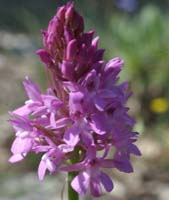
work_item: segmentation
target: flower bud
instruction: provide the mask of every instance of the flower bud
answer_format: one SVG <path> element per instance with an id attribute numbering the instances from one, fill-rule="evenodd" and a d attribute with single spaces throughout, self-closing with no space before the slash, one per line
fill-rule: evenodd
<path id="1" fill-rule="evenodd" d="M 71 21 L 73 20 L 75 9 L 74 11 L 73 3 L 69 4 L 65 14 L 66 25 L 67 24 Z"/>
<path id="2" fill-rule="evenodd" d="M 106 65 L 104 69 L 104 70 L 106 73 L 110 73 L 112 70 L 117 69 L 121 69 L 123 67 L 124 63 L 124 62 L 121 58 L 117 57 L 118 58 L 114 58 L 109 61 Z"/>
<path id="3" fill-rule="evenodd" d="M 69 80 L 73 80 L 74 78 L 74 66 L 72 62 L 66 61 L 64 60 L 61 65 L 61 70 L 63 77 Z"/>
<path id="4" fill-rule="evenodd" d="M 68 43 L 68 45 L 66 51 L 66 58 L 69 62 L 69 60 L 73 60 L 77 52 L 77 41 L 78 40 L 74 39 L 72 40 Z"/>
<path id="5" fill-rule="evenodd" d="M 65 6 L 63 6 L 59 8 L 56 15 L 61 21 L 63 24 L 65 20 L 65 14 L 66 10 Z"/>
<path id="6" fill-rule="evenodd" d="M 43 49 L 40 49 L 36 51 L 36 54 L 39 55 L 39 56 L 41 60 L 41 61 L 45 63 L 47 67 L 51 67 L 50 66 L 52 62 L 52 61 L 51 57 L 49 53 Z"/>

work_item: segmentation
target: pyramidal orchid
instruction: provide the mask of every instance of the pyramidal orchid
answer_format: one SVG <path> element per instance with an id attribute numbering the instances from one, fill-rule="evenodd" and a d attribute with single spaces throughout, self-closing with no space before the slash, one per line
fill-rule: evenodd
<path id="1" fill-rule="evenodd" d="M 94 37 L 95 31 L 84 32 L 84 23 L 83 18 L 75 9 L 73 3 L 67 3 L 66 5 L 59 8 L 54 16 L 49 23 L 47 30 L 43 30 L 42 33 L 44 48 L 36 51 L 41 60 L 45 65 L 49 79 L 49 88 L 43 94 L 36 84 L 28 77 L 23 81 L 23 85 L 28 97 L 28 99 L 23 106 L 11 112 L 11 117 L 10 121 L 16 133 L 16 137 L 11 148 L 12 155 L 9 160 L 12 163 L 18 162 L 24 159 L 30 151 L 42 155 L 38 169 L 39 180 L 43 180 L 46 173 L 55 174 L 63 171 L 69 173 L 69 199 L 74 200 L 78 199 L 78 195 L 83 196 L 88 191 L 97 198 L 103 194 L 103 188 L 108 192 L 112 191 L 113 187 L 113 183 L 109 175 L 102 171 L 106 168 L 113 169 L 128 173 L 134 172 L 130 160 L 130 155 L 133 154 L 139 156 L 140 152 L 134 143 L 136 142 L 138 134 L 132 131 L 135 121 L 128 113 L 128 109 L 126 103 L 130 95 L 127 83 L 118 84 L 118 74 L 124 65 L 124 61 L 120 58 L 114 58 L 107 62 L 103 60 L 104 50 L 98 48 L 99 37 Z"/>

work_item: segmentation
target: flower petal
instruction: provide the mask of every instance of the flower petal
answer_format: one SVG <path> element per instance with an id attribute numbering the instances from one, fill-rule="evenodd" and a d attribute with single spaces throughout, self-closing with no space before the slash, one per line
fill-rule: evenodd
<path id="1" fill-rule="evenodd" d="M 92 178 L 90 182 L 90 185 L 91 193 L 94 197 L 98 197 L 102 195 L 102 191 L 100 182 L 98 178 Z"/>
<path id="2" fill-rule="evenodd" d="M 32 140 L 29 138 L 23 138 L 17 137 L 14 141 L 11 148 L 11 152 L 14 154 L 18 154 L 27 153 L 32 149 Z"/>
<path id="3" fill-rule="evenodd" d="M 61 170 L 69 172 L 74 171 L 79 171 L 85 168 L 85 166 L 84 162 L 79 162 L 81 163 L 78 163 L 70 165 L 64 166 L 60 168 Z"/>
<path id="4" fill-rule="evenodd" d="M 39 89 L 35 83 L 28 77 L 25 78 L 27 79 L 23 81 L 23 84 L 29 98 L 34 101 L 41 101 L 41 93 Z"/>
<path id="5" fill-rule="evenodd" d="M 87 189 L 89 185 L 90 177 L 88 173 L 87 172 L 83 172 L 81 173 L 72 180 L 71 185 L 74 190 L 81 196 L 85 195 L 85 194 L 87 191 Z"/>
<path id="6" fill-rule="evenodd" d="M 112 191 L 113 187 L 113 183 L 109 176 L 103 172 L 100 172 L 100 175 L 99 175 L 101 183 L 102 183 L 106 191 L 108 192 Z"/>
<path id="7" fill-rule="evenodd" d="M 92 129 L 98 134 L 100 135 L 104 135 L 106 132 L 106 127 L 107 127 L 105 118 L 103 114 L 99 113 L 98 114 L 94 114 L 91 118 L 92 120 L 90 124 Z"/>
<path id="8" fill-rule="evenodd" d="M 130 152 L 131 153 L 138 156 L 141 156 L 141 153 L 137 146 L 135 144 L 131 144 L 128 149 Z"/>
<path id="9" fill-rule="evenodd" d="M 40 181 L 42 181 L 44 178 L 46 172 L 47 166 L 46 168 L 46 164 L 44 160 L 41 160 L 38 168 L 38 176 Z"/>
<path id="10" fill-rule="evenodd" d="M 74 146 L 79 142 L 79 138 L 80 128 L 75 125 L 74 125 L 68 129 L 67 130 L 65 133 L 64 137 L 64 141 L 69 145 Z"/>
<path id="11" fill-rule="evenodd" d="M 13 111 L 12 114 L 23 116 L 28 116 L 26 115 L 30 114 L 31 110 L 29 108 L 29 104 L 28 106 L 27 104 Z"/>
<path id="12" fill-rule="evenodd" d="M 18 162 L 24 159 L 24 156 L 20 154 L 16 154 L 12 155 L 9 159 L 9 162 L 12 163 Z"/>
<path id="13" fill-rule="evenodd" d="M 129 173 L 133 172 L 133 168 L 131 164 L 129 159 L 122 153 L 116 153 L 114 157 L 114 164 L 116 168 L 123 172 Z"/>

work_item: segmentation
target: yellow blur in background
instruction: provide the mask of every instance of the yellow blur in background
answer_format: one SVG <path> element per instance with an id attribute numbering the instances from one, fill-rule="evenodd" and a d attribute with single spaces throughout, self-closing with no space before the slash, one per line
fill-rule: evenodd
<path id="1" fill-rule="evenodd" d="M 169 101 L 168 103 L 167 99 L 161 97 L 159 98 L 152 99 L 152 101 L 150 103 L 150 110 L 153 112 L 158 114 L 163 113 L 167 111 L 168 111 L 169 107 Z"/>

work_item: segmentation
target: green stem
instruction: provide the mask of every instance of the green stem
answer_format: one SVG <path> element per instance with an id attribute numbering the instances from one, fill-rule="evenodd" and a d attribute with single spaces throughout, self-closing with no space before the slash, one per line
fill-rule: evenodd
<path id="1" fill-rule="evenodd" d="M 72 172 L 68 172 L 68 200 L 79 200 L 79 196 L 77 192 L 74 190 L 73 189 L 71 186 L 71 183 L 74 178 L 77 174 L 78 173 L 74 171 Z M 79 149 L 80 148 L 76 147 L 70 160 L 70 164 L 74 164 L 78 162 L 79 160 Z"/>
<path id="2" fill-rule="evenodd" d="M 68 200 L 79 200 L 79 197 L 77 192 L 73 190 L 73 188 L 71 186 L 71 182 L 73 179 L 77 174 L 76 172 L 69 172 L 68 175 Z"/>

